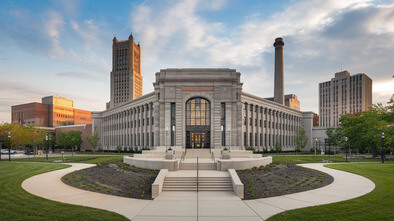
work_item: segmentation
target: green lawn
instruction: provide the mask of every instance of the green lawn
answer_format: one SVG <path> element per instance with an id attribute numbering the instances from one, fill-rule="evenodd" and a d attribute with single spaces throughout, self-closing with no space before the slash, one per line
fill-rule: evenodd
<path id="1" fill-rule="evenodd" d="M 21 183 L 26 179 L 35 175 L 51 171 L 68 167 L 68 165 L 58 164 L 28 163 L 0 162 L 0 220 L 83 220 L 127 220 L 126 218 L 116 213 L 97 209 L 60 203 L 44 199 L 30 194 L 21 188 Z"/>
<path id="2" fill-rule="evenodd" d="M 376 163 L 368 163 L 364 164 L 360 163 L 355 163 L 353 164 L 336 164 L 328 165 L 329 168 L 338 169 L 358 174 L 370 179 L 375 183 L 376 187 L 371 193 L 358 198 L 342 202 L 325 205 L 294 210 L 284 212 L 270 218 L 269 220 L 358 220 L 394 220 L 394 164 L 390 163 L 386 164 Z"/>
<path id="3" fill-rule="evenodd" d="M 74 163 L 90 163 L 95 164 L 113 160 L 119 160 L 123 159 L 123 156 L 97 156 L 93 155 L 89 156 L 79 156 L 77 155 L 72 157 L 70 156 L 64 157 L 65 162 Z M 33 158 L 35 157 L 31 157 L 27 158 L 13 159 L 10 161 L 27 162 L 47 162 L 46 158 L 44 157 L 39 157 Z M 48 161 L 49 162 L 57 161 L 63 159 L 60 157 L 50 157 L 49 156 Z"/>
<path id="4" fill-rule="evenodd" d="M 336 163 L 341 162 L 346 162 L 346 160 L 344 156 L 323 155 L 319 155 L 313 156 L 315 155 L 295 156 L 291 156 L 287 155 L 289 156 L 273 156 L 273 161 L 274 163 L 283 164 L 291 164 L 312 163 L 320 163 L 324 162 L 321 160 L 328 160 Z M 364 158 L 348 158 L 348 162 L 381 162 L 380 158 L 371 159 L 371 158 L 362 159 Z M 385 162 L 388 163 L 394 163 L 394 159 L 386 159 Z"/>

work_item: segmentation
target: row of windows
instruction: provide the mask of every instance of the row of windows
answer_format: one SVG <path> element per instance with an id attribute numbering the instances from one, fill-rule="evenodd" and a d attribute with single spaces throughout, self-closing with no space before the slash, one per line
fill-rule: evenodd
<path id="1" fill-rule="evenodd" d="M 294 131 L 296 127 L 295 125 L 292 125 L 284 123 L 272 122 L 272 128 L 274 129 L 285 130 L 289 130 Z M 249 125 L 252 126 L 253 126 L 252 121 L 253 123 L 252 118 L 249 118 Z M 264 120 L 264 128 L 267 128 L 267 120 Z M 258 124 L 258 120 L 256 118 L 255 121 L 254 126 L 258 127 L 257 126 Z M 260 127 L 262 127 L 262 120 L 259 120 L 259 128 Z M 271 121 L 268 121 L 268 128 L 271 128 Z M 244 117 L 244 125 L 248 125 L 246 123 L 246 117 Z"/>
<path id="2" fill-rule="evenodd" d="M 144 119 L 140 120 L 141 119 L 118 123 L 115 123 L 107 125 L 104 126 L 104 131 L 109 131 L 126 129 L 131 128 L 137 128 L 150 125 L 149 123 L 151 122 L 152 127 L 154 124 L 154 119 L 153 116 L 150 122 L 149 118 Z"/>
<path id="3" fill-rule="evenodd" d="M 139 133 L 131 135 L 108 135 L 104 136 L 104 145 L 109 146 L 116 146 L 129 147 L 133 147 L 140 146 L 138 147 L 149 146 L 154 146 L 154 132 L 149 133 L 149 132 L 145 133 Z"/>
<path id="4" fill-rule="evenodd" d="M 247 132 L 244 132 L 244 146 L 250 146 L 254 147 L 263 146 L 267 147 L 270 146 L 275 146 L 276 142 L 279 142 L 280 147 L 281 146 L 294 146 L 294 137 L 289 135 L 282 135 L 268 134 L 264 134 L 264 138 L 263 140 L 263 135 L 261 132 L 260 134 L 256 133 L 249 133 L 249 139 L 247 139 Z M 254 138 L 253 140 L 253 136 L 254 134 Z"/>

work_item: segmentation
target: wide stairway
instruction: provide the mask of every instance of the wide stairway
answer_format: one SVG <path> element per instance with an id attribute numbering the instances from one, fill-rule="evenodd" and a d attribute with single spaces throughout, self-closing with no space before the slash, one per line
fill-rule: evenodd
<path id="1" fill-rule="evenodd" d="M 233 191 L 232 182 L 230 176 L 228 172 L 216 171 L 210 171 L 207 170 L 203 171 L 199 171 L 198 186 L 198 191 Z M 191 170 L 185 171 L 179 171 L 169 172 L 167 176 L 164 181 L 163 187 L 163 191 L 197 191 L 197 171 Z"/>
<path id="2" fill-rule="evenodd" d="M 217 170 L 217 166 L 213 159 L 211 158 L 211 154 L 209 150 L 210 149 L 187 149 L 186 152 L 184 159 L 180 162 L 179 169 L 182 170 L 197 170 L 197 156 L 198 158 L 198 169 L 201 170 Z"/>

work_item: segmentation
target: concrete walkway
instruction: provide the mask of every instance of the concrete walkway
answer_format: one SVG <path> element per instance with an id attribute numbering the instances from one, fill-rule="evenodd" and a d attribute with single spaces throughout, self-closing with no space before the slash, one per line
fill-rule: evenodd
<path id="1" fill-rule="evenodd" d="M 372 191 L 375 187 L 373 182 L 361 176 L 324 167 L 323 164 L 303 164 L 302 166 L 322 171 L 334 177 L 334 182 L 326 187 L 304 192 L 269 198 L 253 200 L 241 200 L 232 192 L 164 192 L 154 200 L 142 200 L 113 196 L 86 191 L 74 188 L 65 184 L 60 180 L 62 176 L 73 171 L 93 166 L 92 164 L 71 164 L 73 167 L 43 174 L 32 177 L 26 180 L 22 183 L 22 187 L 31 194 L 37 195 L 48 199 L 66 203 L 86 206 L 103 209 L 119 213 L 132 220 L 264 220 L 275 214 L 288 210 L 343 201 L 361 196 Z"/>

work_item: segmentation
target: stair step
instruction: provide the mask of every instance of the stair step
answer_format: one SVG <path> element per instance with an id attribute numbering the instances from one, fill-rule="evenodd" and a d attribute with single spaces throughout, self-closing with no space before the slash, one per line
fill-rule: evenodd
<path id="1" fill-rule="evenodd" d="M 164 191 L 169 190 L 197 190 L 197 187 L 195 186 L 167 186 L 163 187 L 163 189 Z M 209 186 L 210 187 L 204 186 L 199 186 L 199 190 L 215 190 L 232 191 L 233 189 L 234 188 L 227 186 L 217 186 L 213 187 Z"/>
<path id="2" fill-rule="evenodd" d="M 166 177 L 165 180 L 172 180 L 176 181 L 181 180 L 197 180 L 197 178 L 195 177 Z M 199 177 L 199 180 L 231 180 L 231 178 L 229 177 Z"/>

